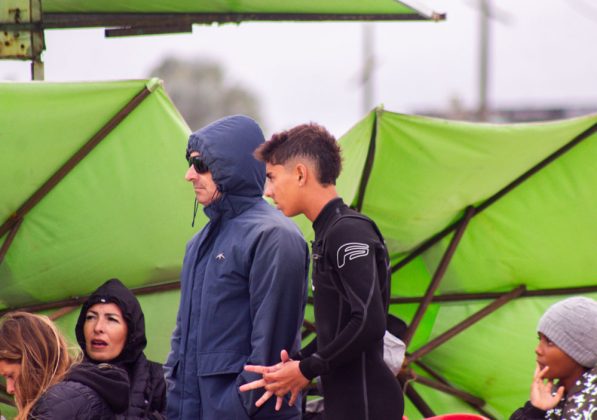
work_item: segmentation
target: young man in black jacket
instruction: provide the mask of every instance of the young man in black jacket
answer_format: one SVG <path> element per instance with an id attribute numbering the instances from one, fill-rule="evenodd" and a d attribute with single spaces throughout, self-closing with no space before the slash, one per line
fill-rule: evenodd
<path id="1" fill-rule="evenodd" d="M 277 134 L 256 150 L 256 157 L 266 163 L 266 193 L 286 216 L 305 215 L 314 225 L 312 284 L 317 335 L 317 345 L 309 345 L 298 354 L 292 355 L 282 352 L 282 363 L 275 366 L 245 366 L 246 370 L 263 374 L 263 379 L 240 387 L 242 391 L 264 386 L 267 392 L 256 404 L 262 404 L 274 394 L 279 398 L 291 392 L 291 404 L 303 388 L 316 376 L 321 376 L 325 403 L 325 418 L 349 420 L 374 420 L 401 419 L 403 414 L 403 399 L 399 384 L 383 361 L 383 337 L 385 332 L 390 290 L 389 257 L 381 235 L 372 221 L 347 207 L 337 195 L 335 183 L 341 169 L 340 149 L 334 137 L 321 126 L 314 124 L 305 124 Z"/>

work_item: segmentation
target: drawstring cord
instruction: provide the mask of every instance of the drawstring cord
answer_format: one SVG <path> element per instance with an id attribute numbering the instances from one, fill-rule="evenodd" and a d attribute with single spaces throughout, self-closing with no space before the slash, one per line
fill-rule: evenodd
<path id="1" fill-rule="evenodd" d="M 198 209 L 199 202 L 198 204 L 197 198 L 195 198 L 194 205 L 193 217 L 192 222 L 192 227 L 194 227 L 195 220 Z"/>

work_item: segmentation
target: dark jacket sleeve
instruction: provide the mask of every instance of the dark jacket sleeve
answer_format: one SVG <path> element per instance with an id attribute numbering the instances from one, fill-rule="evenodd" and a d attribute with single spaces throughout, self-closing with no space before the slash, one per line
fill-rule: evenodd
<path id="1" fill-rule="evenodd" d="M 280 361 L 280 351 L 284 349 L 291 353 L 297 350 L 300 343 L 300 328 L 302 324 L 307 293 L 308 259 L 308 248 L 300 233 L 279 228 L 263 232 L 255 247 L 249 277 L 250 311 L 252 322 L 251 351 L 246 364 L 263 365 L 272 365 Z M 260 398 L 264 391 L 259 389 L 253 391 L 238 393 L 244 407 L 250 417 L 259 410 L 254 403 Z M 237 379 L 237 386 L 258 379 L 260 375 L 242 370 Z"/>
<path id="2" fill-rule="evenodd" d="M 40 398 L 34 407 L 29 417 L 38 420 L 53 420 L 60 419 L 85 420 L 100 418 L 100 416 L 105 415 L 108 409 L 101 397 L 88 387 L 77 382 L 65 381 L 57 384 L 48 389 Z"/>
<path id="3" fill-rule="evenodd" d="M 162 365 L 154 362 L 150 362 L 151 387 L 153 391 L 150 408 L 150 418 L 157 420 L 157 419 L 166 419 L 166 383 L 164 375 L 164 371 Z"/>
<path id="4" fill-rule="evenodd" d="M 517 410 L 511 415 L 510 420 L 531 420 L 546 419 L 546 411 L 534 407 L 528 400 L 525 405 Z"/>
<path id="5" fill-rule="evenodd" d="M 340 221 L 329 230 L 325 253 L 326 263 L 331 265 L 339 280 L 338 288 L 350 306 L 351 318 L 344 328 L 340 331 L 333 341 L 311 356 L 300 361 L 300 370 L 306 378 L 310 379 L 323 374 L 357 357 L 369 346 L 382 339 L 386 329 L 386 310 L 379 284 L 379 274 L 377 270 L 376 252 L 381 252 L 384 248 L 369 221 L 352 219 L 351 221 Z"/>

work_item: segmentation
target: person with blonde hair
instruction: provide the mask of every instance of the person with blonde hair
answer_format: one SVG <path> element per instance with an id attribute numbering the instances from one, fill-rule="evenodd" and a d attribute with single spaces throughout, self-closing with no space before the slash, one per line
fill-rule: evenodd
<path id="1" fill-rule="evenodd" d="M 115 418 L 115 414 L 124 411 L 128 405 L 128 380 L 125 372 L 108 364 L 98 366 L 85 363 L 77 363 L 78 358 L 70 353 L 65 340 L 54 324 L 47 317 L 23 312 L 13 312 L 0 317 L 0 374 L 6 378 L 6 391 L 14 396 L 18 413 L 16 420 L 34 419 L 39 420 L 59 419 L 104 420 Z"/>

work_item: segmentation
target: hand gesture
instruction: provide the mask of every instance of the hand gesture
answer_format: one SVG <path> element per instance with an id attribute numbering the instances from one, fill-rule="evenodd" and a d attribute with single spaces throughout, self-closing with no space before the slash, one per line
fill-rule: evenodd
<path id="1" fill-rule="evenodd" d="M 530 401 L 533 406 L 539 409 L 546 411 L 555 407 L 561 400 L 564 394 L 564 387 L 560 385 L 555 395 L 552 395 L 553 384 L 553 380 L 544 378 L 546 373 L 549 369 L 549 366 L 546 366 L 541 370 L 538 364 L 535 370 L 534 378 L 531 387 Z"/>
<path id="2" fill-rule="evenodd" d="M 282 349 L 280 356 L 281 356 L 281 362 L 275 365 L 270 366 L 252 365 L 246 365 L 244 369 L 251 372 L 258 373 L 263 375 L 280 370 L 285 363 L 291 361 L 287 351 Z M 266 381 L 263 376 L 262 379 L 250 382 L 239 387 L 240 392 L 244 392 L 264 387 L 267 385 Z M 257 400 L 255 405 L 259 407 L 266 403 L 275 393 L 266 389 L 266 392 Z M 280 396 L 277 396 L 275 410 L 279 411 L 282 406 L 284 393 Z"/>

